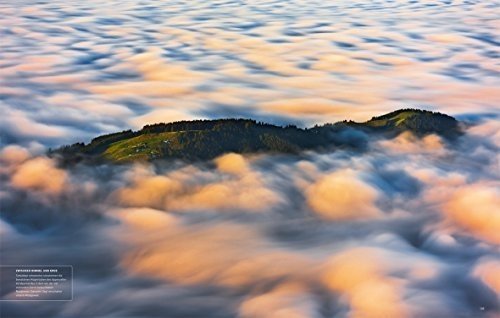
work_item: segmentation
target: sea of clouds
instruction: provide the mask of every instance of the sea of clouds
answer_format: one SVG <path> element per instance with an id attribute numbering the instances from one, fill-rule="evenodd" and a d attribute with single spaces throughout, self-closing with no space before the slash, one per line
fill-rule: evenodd
<path id="1" fill-rule="evenodd" d="M 269 0 L 244 2 L 228 0 L 198 1 L 95 0 L 83 1 L 39 0 L 0 1 L 0 131 L 3 143 L 19 143 L 35 139 L 54 146 L 89 139 L 98 134 L 112 132 L 130 127 L 139 128 L 152 122 L 198 118 L 249 117 L 280 124 L 294 123 L 304 125 L 348 119 L 364 120 L 401 106 L 424 107 L 454 115 L 467 113 L 498 114 L 499 79 L 498 1 L 339 1 Z"/>
<path id="2" fill-rule="evenodd" d="M 74 266 L 74 296 L 71 302 L 0 302 L 0 315 L 7 317 L 257 317 L 494 317 L 500 313 L 500 147 L 498 53 L 496 1 L 70 1 L 0 1 L 0 260 L 2 264 L 66 264 Z M 419 139 L 407 132 L 389 140 L 357 133 L 360 149 L 296 155 L 250 155 L 228 154 L 204 163 L 160 162 L 154 164 L 61 166 L 45 154 L 48 148 L 154 122 L 196 118 L 249 117 L 270 122 L 305 125 L 347 119 L 363 120 L 408 104 L 446 112 L 466 122 L 464 135 L 452 143 L 434 135 Z"/>
<path id="3" fill-rule="evenodd" d="M 434 135 L 419 139 L 407 133 L 390 140 L 369 138 L 367 149 L 353 151 L 339 150 L 328 153 L 308 153 L 298 156 L 227 154 L 206 163 L 167 162 L 148 164 L 59 167 L 54 160 L 37 153 L 37 147 L 6 146 L 0 153 L 2 188 L 0 195 L 2 210 L 0 255 L 4 264 L 70 264 L 74 266 L 74 300 L 70 302 L 39 302 L 36 307 L 20 302 L 2 302 L 1 311 L 7 317 L 229 317 L 431 317 L 460 316 L 467 317 L 494 316 L 499 313 L 500 280 L 500 226 L 499 163 L 500 135 L 493 121 L 470 127 L 466 135 L 451 144 Z"/>

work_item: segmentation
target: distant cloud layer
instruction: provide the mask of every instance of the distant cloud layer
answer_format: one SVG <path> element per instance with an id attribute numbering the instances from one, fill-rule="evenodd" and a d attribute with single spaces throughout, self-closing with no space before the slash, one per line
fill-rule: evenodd
<path id="1" fill-rule="evenodd" d="M 347 119 L 363 120 L 395 108 L 410 105 L 434 109 L 453 114 L 499 112 L 498 46 L 495 4 L 486 2 L 435 3 L 431 1 L 381 3 L 340 1 L 313 4 L 306 1 L 260 1 L 255 3 L 186 1 L 145 3 L 130 1 L 89 1 L 82 3 L 59 1 L 32 3 L 27 0 L 0 6 L 0 29 L 2 41 L 0 56 L 0 130 L 3 144 L 33 140 L 52 145 L 89 139 L 96 134 L 138 127 L 153 122 L 205 117 L 252 117 L 280 123 L 309 124 Z"/>
<path id="2" fill-rule="evenodd" d="M 0 241 L 1 264 L 71 264 L 76 271 L 73 302 L 1 302 L 1 317 L 195 317 L 295 318 L 302 317 L 497 317 L 500 311 L 500 199 L 500 125 L 497 14 L 494 1 L 246 1 L 69 1 L 0 1 Z M 402 106 L 419 106 L 452 114 L 467 122 L 465 135 L 453 143 L 433 134 L 420 139 L 407 132 L 389 140 L 349 129 L 334 137 L 357 146 L 355 150 L 338 149 L 331 152 L 306 152 L 296 156 L 263 154 L 248 156 L 230 153 L 208 162 L 191 164 L 178 161 L 130 165 L 62 166 L 44 154 L 48 148 L 154 122 L 217 117 L 249 117 L 275 123 L 311 124 L 347 119 L 364 120 Z"/>

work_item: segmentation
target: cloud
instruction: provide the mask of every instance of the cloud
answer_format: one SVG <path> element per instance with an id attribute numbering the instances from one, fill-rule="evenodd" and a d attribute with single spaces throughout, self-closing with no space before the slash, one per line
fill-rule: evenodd
<path id="1" fill-rule="evenodd" d="M 320 313 L 320 309 L 309 291 L 299 284 L 285 283 L 266 293 L 256 295 L 245 300 L 241 305 L 239 309 L 239 315 L 244 318 L 294 318 L 321 317 Z"/>
<path id="2" fill-rule="evenodd" d="M 339 170 L 322 177 L 317 181 L 309 186 L 306 190 L 307 201 L 312 210 L 322 217 L 331 220 L 347 220 L 352 219 L 377 217 L 380 213 L 375 204 L 378 194 L 376 189 L 360 179 L 353 170 Z"/>
<path id="3" fill-rule="evenodd" d="M 259 107 L 268 112 L 275 112 L 287 115 L 323 115 L 331 113 L 339 114 L 346 117 L 350 110 L 350 108 L 340 106 L 326 99 L 316 98 L 299 98 L 295 99 L 284 99 L 264 103 Z"/>
<path id="4" fill-rule="evenodd" d="M 258 212 L 266 210 L 281 202 L 280 196 L 264 186 L 259 180 L 253 177 L 245 177 L 239 180 L 217 182 L 199 186 L 189 189 L 189 194 L 178 198 L 170 205 L 177 210 L 218 210 L 249 211 Z"/>
<path id="5" fill-rule="evenodd" d="M 166 228 L 176 224 L 177 221 L 175 217 L 169 214 L 164 211 L 147 208 L 125 208 L 121 209 L 118 209 L 112 213 L 114 216 L 132 228 L 138 230 L 148 231 L 157 230 L 165 230 Z"/>
<path id="6" fill-rule="evenodd" d="M 199 211 L 214 210 L 237 211 L 257 212 L 269 209 L 282 202 L 280 195 L 268 187 L 261 181 L 262 177 L 259 173 L 251 170 L 242 156 L 235 154 L 228 154 L 215 159 L 216 167 L 220 172 L 229 173 L 228 177 L 221 176 L 216 173 L 199 169 L 192 165 L 165 175 L 155 175 L 143 167 L 137 167 L 129 172 L 127 176 L 130 186 L 119 189 L 114 194 L 118 201 L 129 206 L 141 206 L 178 211 Z"/>
<path id="7" fill-rule="evenodd" d="M 2 130 L 7 130 L 8 133 L 14 135 L 19 138 L 19 137 L 24 138 L 29 137 L 31 141 L 34 138 L 57 138 L 62 136 L 67 133 L 67 130 L 61 127 L 39 123 L 34 120 L 25 112 L 18 110 L 1 107 L 4 111 L 5 116 L 0 122 L 3 126 Z"/>
<path id="8" fill-rule="evenodd" d="M 253 230 L 240 225 L 226 223 L 212 226 L 188 227 L 181 226 L 164 231 L 139 236 L 135 239 L 140 243 L 126 254 L 122 261 L 122 266 L 128 271 L 136 275 L 144 275 L 175 282 L 182 285 L 205 284 L 232 287 L 241 287 L 275 281 L 293 276 L 300 276 L 308 261 L 299 255 L 268 246 L 258 233 Z"/>
<path id="9" fill-rule="evenodd" d="M 39 141 L 74 142 L 67 133 L 90 139 L 83 126 L 73 127 L 77 132 L 49 123 L 44 110 L 54 111 L 51 120 L 60 122 L 81 114 L 92 118 L 93 134 L 127 129 L 129 124 L 143 125 L 157 118 L 166 121 L 189 118 L 192 113 L 199 114 L 217 104 L 226 105 L 231 111 L 217 116 L 230 116 L 243 107 L 270 118 L 286 117 L 295 122 L 322 123 L 346 119 L 363 120 L 392 109 L 398 105 L 432 105 L 432 109 L 454 114 L 469 112 L 472 106 L 477 112 L 498 112 L 498 99 L 495 42 L 489 30 L 495 27 L 487 18 L 491 10 L 479 5 L 472 10 L 466 5 L 440 7 L 440 14 L 451 14 L 468 27 L 457 31 L 437 21 L 429 24 L 428 17 L 435 16 L 436 8 L 422 3 L 399 7 L 381 6 L 379 10 L 396 10 L 413 18 L 394 30 L 393 23 L 355 5 L 339 4 L 341 11 L 349 13 L 339 17 L 325 5 L 312 7 L 305 5 L 292 16 L 283 18 L 282 8 L 267 9 L 267 2 L 257 5 L 259 12 L 222 5 L 171 9 L 160 3 L 153 6 L 161 18 L 142 13 L 142 7 L 135 1 L 111 14 L 105 9 L 92 6 L 82 17 L 78 10 L 69 14 L 63 5 L 57 13 L 43 3 L 30 7 L 31 12 L 2 8 L 2 24 L 14 26 L 2 38 L 6 48 L 0 66 L 2 80 L 0 94 L 6 120 L 3 126 L 16 121 L 9 132 Z M 127 109 L 120 109 L 120 104 L 132 98 L 144 106 L 141 113 L 126 113 Z M 159 104 L 173 112 L 140 117 L 157 110 Z M 123 114 L 123 120 L 98 115 L 106 112 Z M 251 21 L 237 21 L 243 12 Z M 319 21 L 311 22 L 309 16 L 316 16 Z M 331 24 L 332 18 L 337 19 L 337 24 Z M 462 12 L 472 12 L 466 18 Z M 57 102 L 61 95 L 66 101 Z M 194 22 L 199 28 L 190 28 Z"/>
<path id="10" fill-rule="evenodd" d="M 500 205 L 500 194 L 497 187 L 491 185 L 473 184 L 458 189 L 452 194 L 450 199 L 444 203 L 443 209 L 446 216 L 454 223 L 460 227 L 465 228 L 468 232 L 485 240 L 496 244 L 500 244 L 500 233 L 498 230 L 500 227 L 500 216 L 497 209 Z"/>
<path id="11" fill-rule="evenodd" d="M 33 149 L 10 146 L 3 150 L 1 160 L 11 164 L 0 175 L 8 181 L 0 193 L 5 211 L 0 252 L 19 263 L 58 259 L 79 268 L 77 302 L 60 308 L 47 305 L 45 313 L 54 317 L 61 310 L 72 318 L 82 313 L 101 316 L 125 313 L 146 315 L 164 312 L 177 316 L 204 317 L 235 316 L 249 317 L 410 316 L 451 315 L 456 312 L 473 315 L 483 306 L 486 313 L 495 313 L 496 282 L 493 278 L 495 254 L 494 233 L 482 227 L 496 203 L 491 173 L 461 164 L 474 158 L 474 153 L 458 151 L 463 144 L 453 144 L 447 149 L 456 157 L 426 155 L 413 151 L 399 151 L 369 146 L 362 152 L 339 150 L 321 153 L 307 152 L 299 156 L 258 155 L 249 157 L 231 153 L 206 163 L 162 162 L 146 164 L 57 167 L 53 160 L 31 154 Z M 30 312 L 20 304 L 2 308 L 2 312 L 14 316 Z M 109 290 L 121 290 L 98 307 L 87 306 Z M 479 222 L 471 221 L 469 206 L 480 206 Z M 60 243 L 62 237 L 78 249 L 68 250 Z M 33 244 L 40 244 L 36 254 L 21 251 L 33 250 Z M 94 286 L 98 279 L 101 293 Z M 494 150 L 485 147 L 486 154 Z"/>
<path id="12" fill-rule="evenodd" d="M 161 57 L 162 50 L 158 48 L 151 48 L 149 52 L 146 52 L 132 56 L 128 59 L 137 69 L 142 76 L 147 81 L 180 82 L 193 83 L 199 79 L 203 79 L 203 73 L 192 71 L 187 67 L 183 66 L 179 63 L 173 63 L 173 61 L 169 61 Z"/>
<path id="13" fill-rule="evenodd" d="M 171 122 L 176 121 L 189 120 L 195 118 L 190 114 L 188 112 L 175 109 L 167 108 L 159 108 L 161 109 L 156 109 L 145 114 L 134 118 L 130 120 L 130 124 L 136 129 L 140 129 L 144 126 L 152 123 Z"/>
<path id="14" fill-rule="evenodd" d="M 484 258 L 486 259 L 481 259 L 475 267 L 473 271 L 473 276 L 477 277 L 496 293 L 500 299 L 500 278 L 498 274 L 500 271 L 500 261 L 497 259 L 492 259 Z"/>
<path id="15" fill-rule="evenodd" d="M 68 184 L 68 175 L 64 170 L 57 168 L 52 160 L 42 157 L 38 157 L 22 163 L 16 170 L 11 179 L 11 184 L 16 188 L 39 191 L 51 195 L 56 195 L 61 193 Z"/>
<path id="16" fill-rule="evenodd" d="M 442 140 L 439 136 L 433 134 L 420 138 L 417 137 L 410 132 L 403 132 L 393 139 L 389 140 L 383 140 L 379 142 L 380 147 L 384 148 L 397 153 L 430 154 L 435 155 L 442 155 L 446 154 L 446 149 L 444 144 Z"/>
<path id="17" fill-rule="evenodd" d="M 379 317 L 383 316 L 392 317 L 404 317 L 409 316 L 409 311 L 402 298 L 403 288 L 404 282 L 398 278 L 385 276 L 384 271 L 388 265 L 383 263 L 385 260 L 374 250 L 360 248 L 347 251 L 336 256 L 330 261 L 324 276 L 325 282 L 330 289 L 341 293 L 347 295 L 349 303 L 353 310 L 352 317 Z M 362 263 L 359 259 L 363 259 Z"/>
<path id="18" fill-rule="evenodd" d="M 182 183 L 174 179 L 165 176 L 145 175 L 141 175 L 141 170 L 137 176 L 133 175 L 131 176 L 133 184 L 132 186 L 119 189 L 115 194 L 120 202 L 129 206 L 134 206 L 139 207 L 143 206 L 157 208 L 164 208 L 170 198 L 176 194 L 181 192 L 183 185 Z M 132 174 L 139 169 L 137 169 L 131 172 Z"/>
<path id="19" fill-rule="evenodd" d="M 217 166 L 217 169 L 221 171 L 221 172 L 238 175 L 241 175 L 247 172 L 249 172 L 249 168 L 245 158 L 239 154 L 231 153 L 219 157 L 214 160 Z"/>
<path id="20" fill-rule="evenodd" d="M 19 164 L 31 157 L 31 155 L 29 151 L 25 148 L 20 146 L 14 145 L 9 145 L 1 150 L 0 155 L 0 159 L 4 162 L 8 164 Z"/>
<path id="21" fill-rule="evenodd" d="M 114 98 L 134 97 L 136 95 L 144 95 L 159 98 L 167 98 L 176 95 L 183 95 L 191 92 L 191 87 L 189 84 L 179 83 L 170 84 L 168 83 L 148 81 L 141 81 L 139 82 L 125 82 L 106 85 L 99 84 L 89 87 L 89 91 L 95 94 L 113 97 Z"/>
<path id="22" fill-rule="evenodd" d="M 473 126 L 468 129 L 468 133 L 473 135 L 477 135 L 483 138 L 487 137 L 486 138 L 490 140 L 498 147 L 500 147 L 500 124 L 498 120 L 487 120 L 486 122 L 478 125 Z"/>

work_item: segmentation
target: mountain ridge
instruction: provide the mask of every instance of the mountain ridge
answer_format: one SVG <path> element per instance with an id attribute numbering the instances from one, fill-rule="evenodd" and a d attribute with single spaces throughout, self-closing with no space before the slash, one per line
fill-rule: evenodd
<path id="1" fill-rule="evenodd" d="M 446 139 L 453 139 L 461 134 L 459 122 L 449 115 L 425 110 L 404 108 L 379 116 L 375 116 L 364 122 L 345 121 L 308 128 L 299 128 L 293 125 L 279 126 L 250 119 L 234 118 L 207 120 L 197 120 L 150 124 L 137 131 L 128 130 L 99 136 L 91 140 L 88 144 L 78 143 L 61 147 L 48 153 L 67 163 L 73 163 L 82 161 L 124 163 L 134 161 L 152 161 L 162 159 L 208 160 L 228 152 L 245 153 L 269 152 L 276 153 L 298 153 L 305 150 L 315 149 L 320 150 L 343 147 L 358 148 L 364 141 L 342 137 L 355 130 L 358 134 L 379 135 L 389 138 L 407 130 L 420 137 L 430 134 L 437 134 Z"/>

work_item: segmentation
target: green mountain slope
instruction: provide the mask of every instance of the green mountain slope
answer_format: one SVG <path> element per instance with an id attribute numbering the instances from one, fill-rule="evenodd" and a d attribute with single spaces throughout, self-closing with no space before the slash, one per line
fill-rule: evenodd
<path id="1" fill-rule="evenodd" d="M 458 132 L 458 122 L 453 117 L 439 113 L 413 109 L 401 109 L 379 117 L 374 117 L 364 124 L 370 127 L 399 130 L 409 130 L 418 135 L 423 135 L 431 133 L 436 133 L 445 136 L 452 136 Z"/>
<path id="2" fill-rule="evenodd" d="M 435 133 L 447 138 L 452 138 L 460 134 L 459 123 L 452 117 L 440 113 L 411 109 L 403 109 L 360 123 L 346 121 L 305 129 L 290 126 L 282 127 L 246 119 L 197 120 L 148 125 L 137 131 L 129 130 L 97 137 L 88 144 L 78 143 L 60 148 L 50 153 L 66 162 L 91 161 L 125 162 L 177 158 L 189 160 L 202 160 L 211 159 L 228 152 L 245 153 L 267 152 L 280 153 L 296 153 L 309 149 L 325 149 L 344 146 L 357 146 L 343 137 L 345 131 L 354 129 L 370 134 L 393 136 L 405 131 L 410 131 L 419 136 Z"/>

